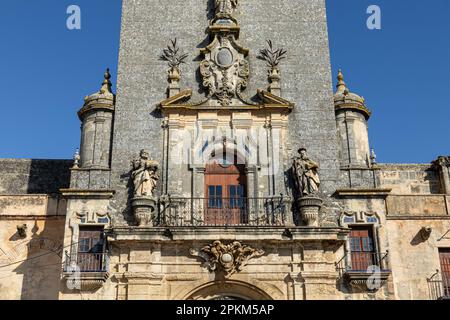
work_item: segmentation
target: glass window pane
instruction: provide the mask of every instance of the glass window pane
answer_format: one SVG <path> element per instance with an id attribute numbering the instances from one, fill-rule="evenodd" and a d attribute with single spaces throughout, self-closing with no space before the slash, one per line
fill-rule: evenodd
<path id="1" fill-rule="evenodd" d="M 217 186 L 216 189 L 216 196 L 218 197 L 222 197 L 222 186 Z"/>
<path id="2" fill-rule="evenodd" d="M 360 252 L 361 250 L 361 248 L 359 238 L 350 238 L 350 243 L 351 251 L 354 252 Z"/>
<path id="3" fill-rule="evenodd" d="M 231 198 L 232 198 L 236 196 L 236 186 L 232 185 L 233 186 L 229 186 L 230 199 Z"/>
<path id="4" fill-rule="evenodd" d="M 363 251 L 369 252 L 373 251 L 373 247 L 372 240 L 369 238 L 362 238 L 363 247 Z"/>
<path id="5" fill-rule="evenodd" d="M 244 186 L 240 185 L 238 187 L 238 195 L 241 197 L 245 196 L 244 195 Z"/>
<path id="6" fill-rule="evenodd" d="M 213 186 L 209 186 L 208 189 L 208 195 L 211 197 L 215 195 L 215 187 Z"/>
<path id="7" fill-rule="evenodd" d="M 79 251 L 82 252 L 89 252 L 90 246 L 90 239 L 86 238 L 82 239 L 81 238 L 79 245 Z"/>

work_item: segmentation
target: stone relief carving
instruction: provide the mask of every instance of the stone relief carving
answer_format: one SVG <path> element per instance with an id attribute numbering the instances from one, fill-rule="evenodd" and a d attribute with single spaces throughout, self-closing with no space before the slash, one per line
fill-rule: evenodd
<path id="1" fill-rule="evenodd" d="M 214 271 L 218 272 L 223 271 L 227 278 L 237 272 L 241 271 L 243 267 L 247 264 L 250 259 L 264 255 L 264 250 L 261 249 L 257 250 L 247 245 L 243 245 L 237 241 L 227 245 L 224 244 L 220 241 L 215 241 L 211 244 L 206 246 L 199 250 L 194 249 L 190 249 L 190 255 L 202 258 L 206 263 L 207 268 L 212 272 Z"/>
<path id="2" fill-rule="evenodd" d="M 350 224 L 371 224 L 378 225 L 382 222 L 378 213 L 373 211 L 353 211 L 345 210 L 340 213 L 339 222 L 340 226 L 346 227 Z"/>
<path id="3" fill-rule="evenodd" d="M 318 193 L 320 185 L 320 179 L 318 174 L 319 164 L 309 158 L 308 154 L 306 149 L 302 148 L 298 150 L 299 156 L 295 157 L 293 161 L 293 167 L 295 186 L 298 192 L 302 197 L 305 196 L 314 195 Z"/>
<path id="4" fill-rule="evenodd" d="M 227 106 L 231 104 L 233 98 L 238 97 L 243 90 L 247 87 L 249 74 L 249 65 L 243 54 L 236 49 L 234 43 L 234 38 L 232 37 L 221 35 L 213 42 L 212 47 L 200 65 L 200 70 L 203 80 L 203 86 L 208 90 L 208 98 L 216 97 L 222 106 Z"/>
<path id="5" fill-rule="evenodd" d="M 146 150 L 140 150 L 140 157 L 132 161 L 133 170 L 131 174 L 134 186 L 134 197 L 148 197 L 153 198 L 154 194 L 153 194 L 158 182 L 159 178 L 157 172 L 159 164 L 155 161 L 151 160 L 149 154 Z"/>

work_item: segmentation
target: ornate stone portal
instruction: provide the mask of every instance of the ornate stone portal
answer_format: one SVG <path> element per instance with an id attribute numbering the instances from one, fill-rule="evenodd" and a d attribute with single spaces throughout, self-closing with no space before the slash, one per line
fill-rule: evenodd
<path id="1" fill-rule="evenodd" d="M 197 256 L 203 259 L 206 263 L 206 265 L 210 271 L 223 272 L 225 277 L 229 277 L 235 273 L 241 271 L 243 267 L 247 264 L 250 259 L 264 255 L 264 250 L 261 249 L 257 250 L 247 245 L 243 245 L 237 241 L 227 245 L 224 244 L 220 241 L 215 241 L 211 244 L 206 246 L 199 250 L 194 249 L 190 249 L 190 254 L 193 256 Z"/>
<path id="2" fill-rule="evenodd" d="M 302 218 L 309 227 L 319 227 L 319 212 L 323 202 L 317 195 L 319 191 L 320 183 L 320 179 L 318 174 L 319 164 L 310 159 L 305 148 L 298 149 L 300 156 L 294 158 L 292 167 L 294 178 L 294 184 L 298 194 L 298 204 Z"/>
<path id="3" fill-rule="evenodd" d="M 131 177 L 133 181 L 133 196 L 131 203 L 136 220 L 139 226 L 153 226 L 153 215 L 156 210 L 156 201 L 154 197 L 154 191 L 157 185 L 159 178 L 157 172 L 159 163 L 150 159 L 149 154 L 146 150 L 141 150 L 140 157 L 132 161 L 132 169 Z"/>

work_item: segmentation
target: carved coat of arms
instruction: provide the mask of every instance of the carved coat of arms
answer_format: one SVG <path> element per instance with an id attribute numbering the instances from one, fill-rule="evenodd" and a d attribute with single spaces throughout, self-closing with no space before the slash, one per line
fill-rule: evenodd
<path id="1" fill-rule="evenodd" d="M 264 250 L 261 249 L 257 250 L 247 245 L 242 245 L 240 242 L 236 241 L 226 245 L 219 241 L 215 241 L 211 244 L 206 246 L 199 250 L 194 249 L 190 249 L 190 254 L 193 256 L 197 256 L 201 258 L 206 262 L 205 264 L 211 272 L 215 271 L 218 272 L 223 271 L 227 278 L 237 272 L 241 271 L 243 267 L 247 264 L 250 259 L 264 255 Z"/>

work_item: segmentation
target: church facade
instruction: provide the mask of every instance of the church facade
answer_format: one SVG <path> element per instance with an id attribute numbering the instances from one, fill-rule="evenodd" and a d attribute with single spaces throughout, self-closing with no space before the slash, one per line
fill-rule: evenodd
<path id="1" fill-rule="evenodd" d="M 81 124 L 80 148 L 72 160 L 34 160 L 0 159 L 0 299 L 90 299 L 133 300 L 173 299 L 348 300 L 441 299 L 450 298 L 450 156 L 440 156 L 425 164 L 379 164 L 369 143 L 368 122 L 372 114 L 364 98 L 350 91 L 340 70 L 336 91 L 332 87 L 325 2 L 321 0 L 232 0 L 142 1 L 124 0 L 117 91 L 114 95 L 108 69 L 99 91 L 86 97 L 78 114 Z"/>

